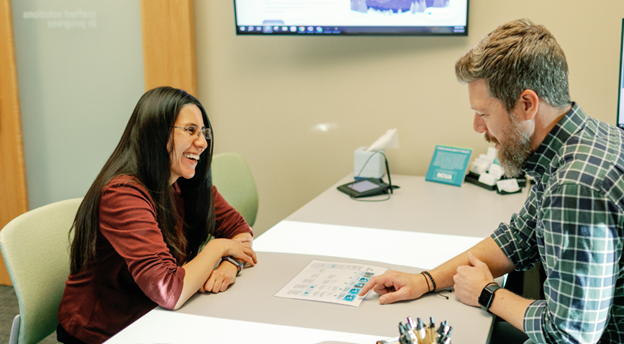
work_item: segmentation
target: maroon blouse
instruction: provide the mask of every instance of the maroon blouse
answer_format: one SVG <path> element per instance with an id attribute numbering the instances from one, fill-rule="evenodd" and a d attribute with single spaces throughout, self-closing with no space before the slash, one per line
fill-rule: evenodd
<path id="1" fill-rule="evenodd" d="M 177 302 L 182 290 L 185 270 L 178 265 L 166 245 L 155 218 L 156 213 L 153 202 L 146 189 L 129 176 L 121 176 L 113 179 L 103 188 L 99 210 L 100 229 L 97 236 L 96 258 L 91 268 L 69 276 L 58 313 L 59 322 L 70 335 L 87 343 L 101 343 L 157 306 L 172 309 Z M 240 233 L 252 233 L 252 230 L 239 213 L 226 202 L 213 185 L 216 220 L 215 238 L 231 238 Z M 180 189 L 175 182 L 176 207 L 183 217 L 183 200 Z M 181 222 L 176 229 L 182 230 Z"/>

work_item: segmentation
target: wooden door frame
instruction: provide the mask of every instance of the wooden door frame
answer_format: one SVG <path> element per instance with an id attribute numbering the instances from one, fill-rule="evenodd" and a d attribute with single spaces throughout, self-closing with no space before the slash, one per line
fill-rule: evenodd
<path id="1" fill-rule="evenodd" d="M 10 0 L 0 0 L 0 76 L 0 135 L 0 190 L 0 229 L 14 218 L 28 211 L 28 203 L 20 112 L 16 61 L 11 6 Z M 0 256 L 0 285 L 12 285 L 3 260 Z"/>
<path id="2" fill-rule="evenodd" d="M 141 0 L 141 6 L 145 83 L 146 90 L 161 86 L 170 86 L 183 89 L 196 97 L 196 77 L 194 31 L 193 8 L 193 0 Z"/>

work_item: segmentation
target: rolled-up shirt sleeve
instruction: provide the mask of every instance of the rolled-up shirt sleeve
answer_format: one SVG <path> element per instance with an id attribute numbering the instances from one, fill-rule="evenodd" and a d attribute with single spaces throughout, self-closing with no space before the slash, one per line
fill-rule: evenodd
<path id="1" fill-rule="evenodd" d="M 535 262 L 539 260 L 539 254 L 537 247 L 535 229 L 538 221 L 536 217 L 536 212 L 537 194 L 535 186 L 531 191 L 523 207 L 519 213 L 513 214 L 509 224 L 501 223 L 491 236 L 505 254 L 515 266 L 517 270 L 527 270 L 533 267 Z"/>
<path id="2" fill-rule="evenodd" d="M 124 259 L 133 278 L 144 294 L 157 304 L 165 308 L 172 309 L 178 300 L 182 290 L 185 270 L 177 265 L 175 260 L 164 241 L 163 236 L 156 220 L 156 213 L 149 196 L 143 188 L 133 182 L 118 184 L 110 184 L 103 189 L 99 208 L 100 226 L 101 233 L 110 243 L 118 254 Z"/>
<path id="3" fill-rule="evenodd" d="M 533 302 L 527 309 L 524 316 L 524 330 L 532 341 L 536 343 L 595 343 L 599 341 L 607 325 L 616 287 L 618 265 L 621 255 L 621 248 L 617 226 L 617 208 L 600 192 L 583 185 L 567 183 L 544 193 L 542 212 L 540 216 L 544 228 L 543 235 L 536 239 L 540 241 L 546 276 L 544 291 L 546 299 Z"/>

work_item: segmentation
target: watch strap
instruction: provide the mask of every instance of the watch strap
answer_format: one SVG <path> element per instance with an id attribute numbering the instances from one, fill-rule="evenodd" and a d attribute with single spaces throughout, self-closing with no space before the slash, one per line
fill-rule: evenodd
<path id="1" fill-rule="evenodd" d="M 494 299 L 495 293 L 497 290 L 503 288 L 497 284 L 493 282 L 491 282 L 483 289 L 478 301 L 481 307 L 482 308 L 487 311 L 490 312 L 489 310 L 492 304 Z"/>
<path id="2" fill-rule="evenodd" d="M 237 267 L 237 275 L 239 274 L 243 267 L 243 263 L 240 262 L 230 256 L 227 256 L 222 258 L 222 261 L 226 261 L 232 264 Z"/>

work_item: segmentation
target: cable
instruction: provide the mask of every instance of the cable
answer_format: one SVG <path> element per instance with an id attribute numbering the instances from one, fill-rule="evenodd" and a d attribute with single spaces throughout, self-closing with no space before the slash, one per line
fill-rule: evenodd
<path id="1" fill-rule="evenodd" d="M 366 199 L 356 198 L 350 195 L 350 198 L 353 200 L 360 202 L 381 202 L 386 201 L 390 199 L 390 194 L 388 193 L 386 197 L 387 198 L 379 199 Z M 376 196 L 372 196 L 370 197 L 374 197 Z"/>
<path id="2" fill-rule="evenodd" d="M 388 188 L 389 192 L 387 193 L 387 197 L 382 199 L 367 199 L 367 200 L 356 198 L 350 195 L 350 199 L 361 202 L 381 202 L 389 200 L 393 191 L 393 187 L 391 181 L 389 166 L 387 158 L 384 153 L 380 151 L 376 151 L 375 153 L 371 154 L 365 162 L 356 177 L 355 175 L 353 179 L 358 179 L 371 158 L 377 154 L 381 154 L 384 158 L 386 169 L 386 173 L 388 177 Z M 383 178 L 378 179 L 383 182 Z"/>
<path id="3" fill-rule="evenodd" d="M 385 154 L 382 153 L 382 154 L 384 157 L 386 169 L 388 179 L 389 189 L 391 194 L 393 194 L 393 188 L 392 186 L 390 173 L 388 161 L 385 155 Z"/>
<path id="4" fill-rule="evenodd" d="M 380 151 L 375 151 L 375 153 L 371 154 L 365 162 L 360 170 L 357 175 L 358 176 L 354 176 L 355 179 L 360 178 L 360 176 L 366 166 L 372 157 L 376 155 L 377 154 L 382 154 L 384 157 L 385 159 L 385 154 Z M 387 163 L 387 158 L 386 160 L 386 165 Z"/>

